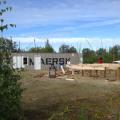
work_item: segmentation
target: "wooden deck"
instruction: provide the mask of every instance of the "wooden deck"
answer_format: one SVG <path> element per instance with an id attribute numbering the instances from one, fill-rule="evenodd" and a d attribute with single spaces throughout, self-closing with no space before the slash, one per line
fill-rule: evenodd
<path id="1" fill-rule="evenodd" d="M 73 65 L 75 64 L 66 65 L 67 69 L 68 67 L 71 72 L 72 70 L 72 75 L 76 74 L 73 72 L 78 71 L 82 71 L 83 74 L 81 75 L 84 75 L 84 71 L 88 70 L 88 72 L 89 70 L 91 74 L 91 71 L 96 71 L 97 74 L 97 71 L 103 71 L 104 73 L 104 77 L 106 77 L 106 71 L 109 70 L 109 71 L 112 70 L 116 71 L 116 79 L 119 80 L 120 80 L 120 64 L 110 64 L 104 63 L 106 64 L 83 64 Z"/>

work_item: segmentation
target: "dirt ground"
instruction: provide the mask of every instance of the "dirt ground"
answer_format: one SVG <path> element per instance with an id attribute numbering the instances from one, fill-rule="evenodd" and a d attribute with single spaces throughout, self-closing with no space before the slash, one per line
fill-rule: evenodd
<path id="1" fill-rule="evenodd" d="M 61 76 L 58 78 L 48 78 L 48 73 L 44 71 L 25 71 L 21 73 L 22 75 L 22 79 L 21 81 L 24 91 L 22 95 L 22 108 L 23 108 L 26 119 L 27 120 L 120 120 L 120 81 L 109 81 L 102 77 L 101 78 L 97 77 L 83 77 L 82 78 L 80 74 L 76 74 L 74 77 L 70 75 L 67 75 Z M 66 78 L 74 78 L 73 80 L 71 79 L 70 80 L 66 80 Z"/>

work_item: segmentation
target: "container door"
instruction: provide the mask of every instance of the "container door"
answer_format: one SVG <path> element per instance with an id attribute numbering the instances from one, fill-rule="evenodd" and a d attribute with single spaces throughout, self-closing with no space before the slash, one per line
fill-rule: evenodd
<path id="1" fill-rule="evenodd" d="M 13 68 L 22 68 L 22 57 L 20 56 L 13 56 Z"/>
<path id="2" fill-rule="evenodd" d="M 41 70 L 41 57 L 39 56 L 35 56 L 34 59 L 34 69 L 37 70 Z"/>
<path id="3" fill-rule="evenodd" d="M 17 56 L 17 68 L 22 68 L 22 57 L 21 56 Z"/>
<path id="4" fill-rule="evenodd" d="M 15 56 L 13 56 L 13 68 L 16 69 L 17 67 L 17 57 Z"/>

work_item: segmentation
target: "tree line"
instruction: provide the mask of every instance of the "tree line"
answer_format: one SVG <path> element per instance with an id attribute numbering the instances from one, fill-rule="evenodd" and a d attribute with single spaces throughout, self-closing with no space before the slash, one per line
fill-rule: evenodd
<path id="1" fill-rule="evenodd" d="M 29 51 L 24 51 L 27 52 L 40 53 L 56 53 L 55 49 L 53 48 L 48 39 L 45 43 L 44 47 L 33 47 L 28 50 Z M 59 49 L 59 53 L 77 53 L 77 49 L 73 46 L 69 46 L 69 45 L 64 44 L 60 46 Z"/>
<path id="2" fill-rule="evenodd" d="M 84 48 L 82 51 L 83 59 L 83 63 L 95 63 L 99 60 L 98 59 L 102 57 L 104 63 L 111 63 L 116 60 L 120 60 L 120 45 L 113 45 L 115 46 L 108 48 L 110 49 L 100 48 L 97 50 L 92 50 L 88 48 Z"/>
<path id="3" fill-rule="evenodd" d="M 106 63 L 110 63 L 116 60 L 120 60 L 120 45 L 113 45 L 115 46 L 108 48 L 110 49 L 100 48 L 97 50 L 93 50 L 89 48 L 83 48 L 83 50 L 81 51 L 83 58 L 83 63 L 96 63 L 101 56 L 103 58 L 103 62 Z M 46 40 L 44 47 L 33 47 L 26 51 L 22 50 L 19 48 L 18 47 L 16 43 L 11 40 L 7 39 L 6 40 L 9 47 L 10 50 L 11 48 L 11 52 L 21 52 L 36 53 L 56 53 L 55 49 L 52 46 L 49 41 L 50 40 Z M 79 49 L 78 51 L 74 46 L 71 46 L 64 44 L 59 47 L 59 51 L 57 52 L 62 53 L 79 53 Z M 0 40 L 0 41 L 1 42 L 3 39 Z"/>

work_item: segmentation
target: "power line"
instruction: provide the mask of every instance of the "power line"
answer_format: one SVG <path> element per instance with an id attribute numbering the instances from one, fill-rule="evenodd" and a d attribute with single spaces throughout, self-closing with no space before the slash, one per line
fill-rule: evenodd
<path id="1" fill-rule="evenodd" d="M 93 50 L 93 48 L 91 44 L 88 40 L 87 38 L 86 40 L 90 48 Z"/>

